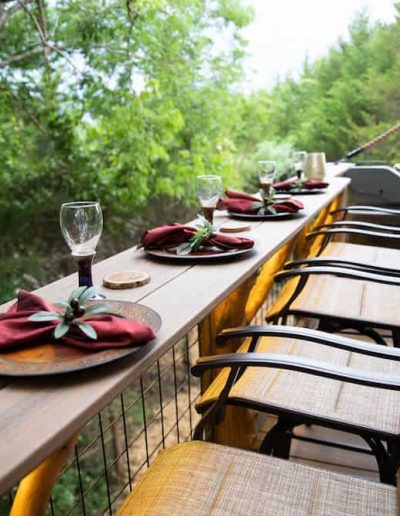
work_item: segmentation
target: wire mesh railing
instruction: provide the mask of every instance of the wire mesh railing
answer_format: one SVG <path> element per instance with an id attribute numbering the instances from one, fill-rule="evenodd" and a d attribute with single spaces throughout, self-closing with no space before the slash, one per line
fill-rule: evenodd
<path id="1" fill-rule="evenodd" d="M 199 417 L 195 410 L 195 404 L 200 395 L 200 381 L 189 373 L 199 354 L 198 332 L 196 327 L 170 349 L 145 372 L 84 426 L 73 453 L 63 469 L 53 490 L 47 513 L 52 516 L 91 516 L 103 514 L 113 514 L 132 489 L 134 485 L 159 451 L 171 445 L 191 439 L 197 421 Z M 263 324 L 269 307 L 275 301 L 278 291 L 275 287 L 254 319 L 253 324 Z M 0 497 L 0 515 L 9 514 L 16 489 Z"/>

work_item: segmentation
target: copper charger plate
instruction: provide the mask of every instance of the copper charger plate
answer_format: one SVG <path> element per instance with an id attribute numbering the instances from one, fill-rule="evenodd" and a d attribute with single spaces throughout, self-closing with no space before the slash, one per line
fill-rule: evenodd
<path id="1" fill-rule="evenodd" d="M 12 350 L 0 353 L 0 375 L 11 376 L 42 376 L 83 370 L 105 364 L 135 353 L 142 349 L 145 344 L 125 348 L 90 351 L 76 348 L 57 343 L 48 343 L 46 344 Z M 143 305 L 124 301 L 108 300 L 94 301 L 87 304 L 106 303 L 110 306 L 109 312 L 126 318 L 135 320 L 149 326 L 157 333 L 161 325 L 161 318 L 155 311 Z"/>

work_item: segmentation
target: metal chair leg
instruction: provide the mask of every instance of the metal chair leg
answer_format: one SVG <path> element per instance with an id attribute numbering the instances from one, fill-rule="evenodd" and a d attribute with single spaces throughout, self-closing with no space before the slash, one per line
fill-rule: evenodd
<path id="1" fill-rule="evenodd" d="M 376 458 L 378 466 L 379 472 L 380 482 L 396 486 L 396 476 L 397 468 L 394 463 L 392 459 L 391 455 L 382 442 L 378 439 L 374 437 L 363 435 L 364 440 L 368 443 Z"/>
<path id="2" fill-rule="evenodd" d="M 290 449 L 292 438 L 292 431 L 296 424 L 296 423 L 286 418 L 279 418 L 278 422 L 274 426 L 268 433 L 261 444 L 259 451 L 260 453 L 274 456 L 285 459 L 288 459 L 290 455 Z"/>

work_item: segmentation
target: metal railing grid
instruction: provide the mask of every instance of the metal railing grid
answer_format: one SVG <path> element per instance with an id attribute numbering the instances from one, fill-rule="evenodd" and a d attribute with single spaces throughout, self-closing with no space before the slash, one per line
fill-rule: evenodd
<path id="1" fill-rule="evenodd" d="M 69 461 L 64 468 L 54 488 L 47 514 L 53 516 L 92 516 L 102 514 L 113 514 L 132 489 L 134 485 L 159 451 L 174 444 L 191 439 L 195 425 L 199 418 L 194 406 L 200 395 L 200 382 L 189 373 L 199 354 L 197 326 L 152 365 L 143 375 L 121 393 L 98 414 L 85 425 Z M 274 287 L 267 300 L 255 316 L 253 324 L 264 325 L 266 312 L 278 296 L 278 288 Z M 0 498 L 0 515 L 9 513 L 15 493 L 15 489 Z"/>

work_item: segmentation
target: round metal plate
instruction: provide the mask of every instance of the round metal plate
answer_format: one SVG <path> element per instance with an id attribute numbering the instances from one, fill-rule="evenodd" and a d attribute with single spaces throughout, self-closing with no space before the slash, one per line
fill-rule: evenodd
<path id="1" fill-rule="evenodd" d="M 145 252 L 150 256 L 162 259 L 185 262 L 186 261 L 206 261 L 224 260 L 244 255 L 253 251 L 254 247 L 249 249 L 233 250 L 232 251 L 204 250 L 197 251 L 188 255 L 178 255 L 173 252 L 162 250 L 146 250 Z"/>
<path id="2" fill-rule="evenodd" d="M 290 195 L 290 196 L 297 195 L 308 195 L 325 193 L 327 189 L 293 189 L 289 191 Z M 288 191 L 281 190 L 277 190 L 276 192 L 277 194 L 281 194 L 288 193 Z"/>
<path id="3" fill-rule="evenodd" d="M 0 356 L 0 375 L 13 376 L 42 376 L 77 371 L 94 367 L 111 362 L 139 351 L 145 344 L 127 348 L 101 350 L 93 352 L 68 346 L 58 343 L 46 343 L 41 345 L 2 352 Z M 137 321 L 149 326 L 157 333 L 161 325 L 161 318 L 155 311 L 143 305 L 129 302 L 112 300 L 100 301 L 92 301 L 88 304 L 102 303 L 106 302 L 110 307 L 109 312 Z"/>
<path id="4" fill-rule="evenodd" d="M 244 220 L 268 220 L 285 219 L 290 218 L 298 214 L 296 213 L 292 213 L 284 212 L 286 213 L 268 214 L 250 214 L 244 213 L 228 212 L 228 216 L 235 219 Z"/>

